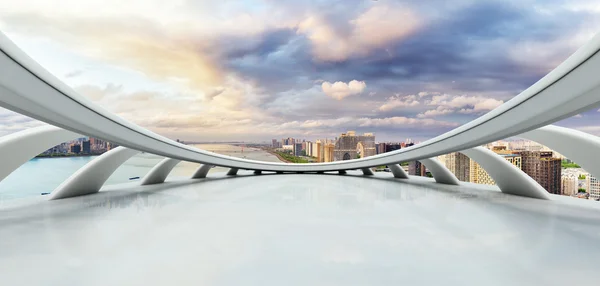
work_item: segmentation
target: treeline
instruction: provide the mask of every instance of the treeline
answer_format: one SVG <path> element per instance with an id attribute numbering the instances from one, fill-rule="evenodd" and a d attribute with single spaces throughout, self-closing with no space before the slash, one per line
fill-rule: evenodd
<path id="1" fill-rule="evenodd" d="M 295 156 L 284 152 L 275 152 L 285 160 L 292 163 L 308 163 L 308 160 L 304 158 Z"/>

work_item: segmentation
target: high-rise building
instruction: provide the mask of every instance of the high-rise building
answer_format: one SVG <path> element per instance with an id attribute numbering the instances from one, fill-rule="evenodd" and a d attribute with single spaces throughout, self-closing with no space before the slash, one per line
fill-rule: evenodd
<path id="1" fill-rule="evenodd" d="M 561 194 L 561 160 L 553 157 L 553 152 L 549 151 L 523 151 L 518 152 L 522 158 L 522 170 L 541 185 L 545 189 L 550 193 L 555 194 Z"/>
<path id="2" fill-rule="evenodd" d="M 470 158 L 463 154 L 458 152 L 454 152 L 445 155 L 439 156 L 438 159 L 461 181 L 470 182 Z"/>
<path id="3" fill-rule="evenodd" d="M 578 177 L 574 175 L 569 175 L 565 176 L 561 176 L 561 192 L 563 195 L 570 196 L 576 195 L 578 192 Z"/>
<path id="4" fill-rule="evenodd" d="M 497 185 L 493 179 L 478 163 L 471 159 L 469 169 L 469 181 L 473 183 L 492 185 Z M 504 146 L 495 146 L 498 147 L 504 147 L 502 148 L 492 149 L 497 153 L 502 152 L 498 155 L 502 157 L 510 163 L 520 169 L 522 168 L 522 163 L 521 156 L 517 154 L 512 154 L 507 152 Z"/>
<path id="5" fill-rule="evenodd" d="M 81 145 L 77 144 L 71 144 L 70 147 L 70 152 L 76 154 L 82 153 L 81 152 Z"/>
<path id="6" fill-rule="evenodd" d="M 311 156 L 316 158 L 317 156 L 318 149 L 317 142 L 312 142 L 312 145 Z"/>
<path id="7" fill-rule="evenodd" d="M 91 154 L 91 142 L 89 141 L 83 141 L 82 144 L 82 152 L 85 154 Z"/>
<path id="8" fill-rule="evenodd" d="M 316 143 L 316 152 L 317 162 L 323 162 L 324 158 L 324 156 L 323 143 L 319 140 L 317 140 Z"/>
<path id="9" fill-rule="evenodd" d="M 335 145 L 331 143 L 326 143 L 324 149 L 324 162 L 333 162 L 334 160 L 334 153 Z"/>
<path id="10" fill-rule="evenodd" d="M 590 174 L 586 177 L 587 192 L 589 193 L 590 199 L 599 200 L 600 200 L 600 180 Z"/>
<path id="11" fill-rule="evenodd" d="M 348 131 L 347 133 L 343 133 L 335 142 L 334 157 L 334 161 L 338 161 L 354 159 L 359 156 L 364 158 L 365 157 L 376 155 L 375 144 L 375 136 L 371 133 L 366 133 L 362 135 L 358 135 L 353 131 Z"/>
<path id="12" fill-rule="evenodd" d="M 274 148 L 278 148 L 279 146 L 277 139 L 272 139 L 272 147 Z"/>
<path id="13" fill-rule="evenodd" d="M 376 149 L 377 154 L 381 154 L 386 152 L 386 148 L 385 147 L 386 143 L 378 143 L 376 146 L 377 151 Z"/>
<path id="14" fill-rule="evenodd" d="M 309 141 L 306 141 L 305 143 L 306 147 L 306 151 L 305 151 L 307 156 L 314 156 L 312 155 L 313 147 L 313 143 Z"/>
<path id="15" fill-rule="evenodd" d="M 426 176 L 426 167 L 418 161 L 410 161 L 408 167 L 408 173 L 409 175 L 422 176 Z"/>
<path id="16" fill-rule="evenodd" d="M 302 156 L 302 143 L 296 143 L 292 145 L 294 146 L 293 150 L 293 154 L 296 156 Z"/>

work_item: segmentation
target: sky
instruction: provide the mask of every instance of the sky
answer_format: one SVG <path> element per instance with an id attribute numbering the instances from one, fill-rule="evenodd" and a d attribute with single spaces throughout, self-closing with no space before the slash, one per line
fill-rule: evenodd
<path id="1" fill-rule="evenodd" d="M 553 69 L 600 31 L 600 1 L 574 0 L 439 0 L 417 1 L 329 0 L 303 1 L 281 0 L 220 1 L 104 0 L 0 0 L 0 30 L 41 65 L 82 95 L 124 118 L 167 137 L 195 141 L 267 141 L 273 138 L 332 138 L 348 130 L 375 133 L 377 141 L 423 140 L 434 137 L 481 116 L 520 93 Z M 591 110 L 556 124 L 600 135 L 600 110 Z M 35 126 L 42 123 L 0 108 L 0 136 Z"/>

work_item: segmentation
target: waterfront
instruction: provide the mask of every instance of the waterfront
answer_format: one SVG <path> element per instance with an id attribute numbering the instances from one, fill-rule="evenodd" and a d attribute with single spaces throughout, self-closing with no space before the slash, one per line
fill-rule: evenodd
<path id="1" fill-rule="evenodd" d="M 41 195 L 43 193 L 51 192 L 76 171 L 97 156 L 83 157 L 45 158 L 34 158 L 23 165 L 0 183 L 0 200 L 10 199 Z M 151 168 L 164 158 L 160 156 L 144 153 L 135 156 L 118 168 L 108 180 L 106 184 L 115 184 L 129 182 L 129 178 L 136 177 L 142 178 Z M 281 162 L 277 157 L 261 149 L 244 147 L 242 153 L 242 147 L 217 144 L 192 145 L 205 150 L 225 155 L 252 160 L 275 162 Z M 190 176 L 200 165 L 196 163 L 180 162 L 173 170 L 170 175 L 175 177 Z M 228 168 L 216 167 L 209 172 L 224 172 Z"/>

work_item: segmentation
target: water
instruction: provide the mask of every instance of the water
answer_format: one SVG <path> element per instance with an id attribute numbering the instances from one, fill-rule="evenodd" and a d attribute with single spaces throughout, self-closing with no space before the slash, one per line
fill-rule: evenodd
<path id="1" fill-rule="evenodd" d="M 98 156 L 88 157 L 52 158 L 37 158 L 30 160 L 6 178 L 0 184 L 0 200 L 20 198 L 34 196 L 39 196 L 43 193 L 49 193 L 80 168 Z M 132 157 L 116 170 L 108 180 L 106 184 L 114 184 L 130 182 L 129 178 L 136 177 L 143 178 L 151 168 L 164 158 L 160 156 L 144 153 Z M 214 144 L 195 145 L 195 147 L 220 154 L 260 161 L 280 162 L 277 157 L 259 149 L 245 147 L 242 154 L 242 148 L 237 146 Z M 180 162 L 169 175 L 174 177 L 191 176 L 200 167 L 198 163 Z M 214 167 L 209 172 L 225 172 L 228 168 Z"/>

